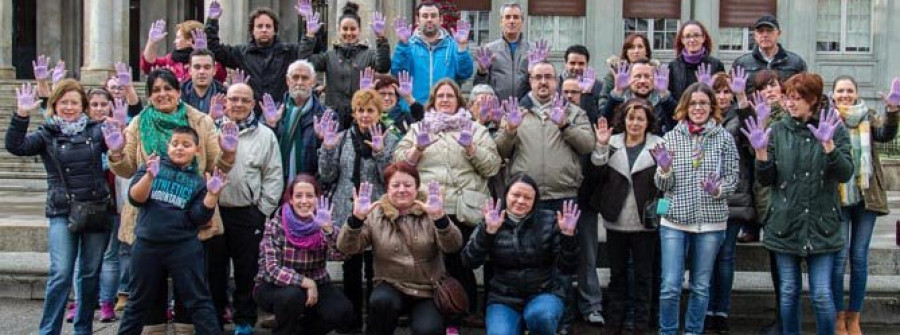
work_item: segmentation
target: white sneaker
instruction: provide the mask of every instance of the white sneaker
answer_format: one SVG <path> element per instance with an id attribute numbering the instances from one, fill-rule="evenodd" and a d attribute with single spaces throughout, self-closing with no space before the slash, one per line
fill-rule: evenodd
<path id="1" fill-rule="evenodd" d="M 595 311 L 588 314 L 590 315 L 585 316 L 585 321 L 586 321 L 594 325 L 604 325 L 605 321 L 600 311 Z"/>

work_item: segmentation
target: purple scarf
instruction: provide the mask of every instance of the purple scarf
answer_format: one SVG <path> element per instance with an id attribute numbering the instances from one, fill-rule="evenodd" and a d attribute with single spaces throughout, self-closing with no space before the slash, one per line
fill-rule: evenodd
<path id="1" fill-rule="evenodd" d="M 307 220 L 298 217 L 293 210 L 290 204 L 287 203 L 282 206 L 281 214 L 282 224 L 287 241 L 295 247 L 299 249 L 317 249 L 321 247 L 323 242 L 323 235 L 321 231 L 321 227 L 311 217 Z"/>
<path id="2" fill-rule="evenodd" d="M 685 62 L 691 64 L 699 64 L 704 56 L 708 53 L 705 47 L 702 47 L 698 53 L 694 54 L 689 53 L 686 48 L 682 50 L 682 56 Z"/>
<path id="3" fill-rule="evenodd" d="M 448 114 L 443 112 L 439 112 L 434 109 L 429 110 L 425 115 L 423 121 L 429 124 L 433 133 L 440 133 L 446 131 L 455 131 L 460 130 L 465 123 L 472 120 L 471 114 L 463 108 L 459 108 L 455 114 Z"/>

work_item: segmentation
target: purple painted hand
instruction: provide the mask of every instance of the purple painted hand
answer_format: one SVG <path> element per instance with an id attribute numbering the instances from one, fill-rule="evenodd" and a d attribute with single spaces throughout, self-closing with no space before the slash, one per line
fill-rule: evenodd
<path id="1" fill-rule="evenodd" d="M 237 149 L 239 140 L 239 130 L 237 125 L 233 122 L 229 121 L 222 126 L 220 138 L 220 146 L 223 152 L 231 153 L 235 153 Z"/>
<path id="2" fill-rule="evenodd" d="M 360 71 L 359 88 L 361 90 L 368 90 L 374 88 L 374 79 L 375 71 L 371 67 L 367 67 L 362 71 Z"/>
<path id="3" fill-rule="evenodd" d="M 452 29 L 454 38 L 458 44 L 464 45 L 468 43 L 469 36 L 470 30 L 470 24 L 465 20 L 458 20 L 455 29 Z"/>
<path id="4" fill-rule="evenodd" d="M 587 67 L 584 71 L 582 75 L 578 77 L 579 86 L 583 93 L 587 93 L 591 92 L 596 82 L 596 71 L 591 67 Z"/>
<path id="5" fill-rule="evenodd" d="M 528 68 L 529 70 L 535 66 L 538 63 L 545 61 L 549 55 L 549 41 L 541 39 L 535 42 L 531 50 L 528 51 Z"/>
<path id="6" fill-rule="evenodd" d="M 334 116 L 334 111 L 329 108 L 324 111 L 321 118 L 314 116 L 314 131 L 317 136 L 320 140 L 325 138 L 324 137 L 326 129 L 330 127 L 330 123 L 333 122 Z"/>
<path id="7" fill-rule="evenodd" d="M 225 115 L 225 104 L 226 98 L 224 94 L 218 93 L 212 97 L 211 101 L 211 105 L 209 111 L 209 115 L 213 120 L 217 120 Z"/>
<path id="8" fill-rule="evenodd" d="M 750 117 L 745 120 L 745 128 L 741 129 L 741 131 L 748 139 L 754 150 L 765 150 L 768 145 L 769 136 L 771 132 L 771 129 L 766 129 L 764 125 L 760 123 L 757 119 Z"/>
<path id="9" fill-rule="evenodd" d="M 716 197 L 721 193 L 720 186 L 721 188 L 722 181 L 721 177 L 717 173 L 713 172 L 700 181 L 702 190 L 711 196 Z"/>
<path id="10" fill-rule="evenodd" d="M 39 55 L 36 60 L 32 61 L 34 75 L 36 80 L 41 81 L 45 81 L 50 79 L 50 73 L 48 69 L 49 57 L 43 55 Z"/>
<path id="11" fill-rule="evenodd" d="M 559 93 L 554 93 L 552 100 L 552 107 L 549 116 L 550 120 L 559 127 L 563 127 L 568 123 L 566 111 L 567 107 L 567 101 L 565 97 L 560 95 Z"/>
<path id="12" fill-rule="evenodd" d="M 313 12 L 313 8 L 310 0 L 298 0 L 296 5 L 294 7 L 297 13 L 301 16 L 305 18 L 310 16 Z"/>
<path id="13" fill-rule="evenodd" d="M 240 83 L 246 84 L 249 82 L 250 78 L 242 69 L 236 69 L 232 72 L 232 76 L 231 85 L 238 84 L 242 84 Z"/>
<path id="14" fill-rule="evenodd" d="M 416 136 L 416 147 L 419 151 L 423 151 L 437 140 L 432 138 L 431 133 L 430 125 L 427 121 L 423 120 L 418 125 Z"/>
<path id="15" fill-rule="evenodd" d="M 491 51 L 486 47 L 479 47 L 476 51 L 475 59 L 479 67 L 482 71 L 486 71 L 490 69 L 492 63 L 493 55 Z"/>
<path id="16" fill-rule="evenodd" d="M 211 177 L 208 171 L 205 175 L 207 180 L 206 184 L 208 193 L 214 195 L 218 195 L 222 191 L 224 187 L 227 183 L 227 178 L 225 174 L 219 169 L 217 167 Z"/>
<path id="17" fill-rule="evenodd" d="M 891 90 L 888 94 L 886 94 L 879 92 L 885 104 L 893 109 L 900 105 L 900 78 L 895 77 L 892 81 Z"/>
<path id="18" fill-rule="evenodd" d="M 333 205 L 329 202 L 328 198 L 324 196 L 321 196 L 317 199 L 316 204 L 314 220 L 315 224 L 319 226 L 332 225 L 332 219 Z"/>
<path id="19" fill-rule="evenodd" d="M 197 29 L 192 32 L 193 44 L 193 50 L 204 50 L 208 49 L 207 38 L 206 33 L 201 29 Z"/>
<path id="20" fill-rule="evenodd" d="M 812 132 L 816 139 L 823 143 L 831 141 L 838 127 L 841 123 L 840 117 L 835 109 L 828 111 L 824 109 L 820 111 L 820 115 L 818 127 L 815 127 L 809 123 L 807 126 Z"/>
<path id="21" fill-rule="evenodd" d="M 515 97 L 510 97 L 505 101 L 503 103 L 504 108 L 506 111 L 506 123 L 508 130 L 514 130 L 522 123 L 524 118 L 522 113 L 518 107 L 518 102 Z"/>
<path id="22" fill-rule="evenodd" d="M 338 144 L 339 140 L 338 131 L 338 122 L 329 117 L 327 120 L 327 124 L 323 126 L 323 141 L 322 145 L 327 149 L 331 149 L 335 148 Z"/>
<path id="23" fill-rule="evenodd" d="M 712 87 L 712 81 L 711 64 L 701 64 L 696 72 L 697 81 L 707 85 L 707 86 Z"/>
<path id="24" fill-rule="evenodd" d="M 397 90 L 397 94 L 401 97 L 405 98 L 411 96 L 413 83 L 411 77 L 407 71 L 400 71 L 398 75 L 399 85 Z"/>
<path id="25" fill-rule="evenodd" d="M 376 124 L 370 127 L 371 141 L 367 141 L 367 144 L 371 147 L 373 152 L 378 153 L 384 150 L 384 131 L 380 123 L 376 123 Z"/>
<path id="26" fill-rule="evenodd" d="M 412 25 L 408 23 L 406 18 L 401 16 L 395 19 L 394 26 L 399 42 L 404 43 L 408 43 L 409 38 L 412 34 Z"/>
<path id="27" fill-rule="evenodd" d="M 672 153 L 667 149 L 665 143 L 660 143 L 654 148 L 650 149 L 650 152 L 656 162 L 658 167 L 664 172 L 667 172 L 671 169 L 673 161 Z"/>
<path id="28" fill-rule="evenodd" d="M 502 226 L 505 219 L 505 211 L 501 210 L 501 202 L 490 197 L 483 207 L 482 212 L 484 216 L 485 224 L 485 232 L 491 235 L 495 234 Z"/>
<path id="29" fill-rule="evenodd" d="M 746 88 L 746 84 L 749 76 L 743 68 L 737 65 L 732 71 L 731 75 L 730 88 L 732 93 L 736 94 L 739 92 L 744 92 Z"/>
<path id="30" fill-rule="evenodd" d="M 443 198 L 441 190 L 441 186 L 439 182 L 435 180 L 431 180 L 428 185 L 428 194 L 427 201 L 424 207 L 425 210 L 429 215 L 433 219 L 439 218 L 443 212 Z"/>
<path id="31" fill-rule="evenodd" d="M 131 68 L 126 64 L 122 62 L 117 62 L 115 66 L 116 69 L 118 82 L 121 86 L 126 87 L 132 85 L 132 81 Z"/>
<path id="32" fill-rule="evenodd" d="M 620 62 L 617 67 L 614 77 L 615 79 L 614 81 L 615 89 L 622 92 L 629 88 L 630 82 L 630 73 L 629 66 L 627 62 Z"/>
<path id="33" fill-rule="evenodd" d="M 102 132 L 104 137 L 104 140 L 109 151 L 118 152 L 124 149 L 125 143 L 125 138 L 122 132 L 122 128 L 116 121 L 108 119 L 104 124 L 102 128 Z"/>
<path id="34" fill-rule="evenodd" d="M 262 98 L 261 108 L 263 112 L 263 115 L 267 123 L 273 125 L 280 121 L 282 114 L 282 110 L 276 106 L 273 98 L 269 93 L 265 93 Z"/>
<path id="35" fill-rule="evenodd" d="M 362 182 L 358 189 L 354 189 L 352 194 L 354 202 L 353 214 L 357 219 L 364 220 L 366 217 L 374 208 L 376 204 L 373 204 L 371 199 L 372 195 L 372 185 L 368 182 Z"/>
<path id="36" fill-rule="evenodd" d="M 39 107 L 36 96 L 36 89 L 31 83 L 25 83 L 21 85 L 21 87 L 16 89 L 17 105 L 18 111 L 25 112 L 25 115 L 21 115 L 21 112 L 19 116 L 27 116 L 27 112 L 33 111 Z"/>
<path id="37" fill-rule="evenodd" d="M 377 11 L 373 13 L 371 27 L 375 36 L 379 37 L 383 37 L 385 32 L 386 25 L 385 16 L 381 13 Z"/>
<path id="38" fill-rule="evenodd" d="M 167 34 L 166 29 L 166 21 L 161 19 L 160 19 L 151 24 L 149 33 L 148 40 L 151 44 L 157 43 L 165 38 Z"/>
<path id="39" fill-rule="evenodd" d="M 470 120 L 466 120 L 464 125 L 461 128 L 460 133 L 457 139 L 458 144 L 465 148 L 469 148 L 473 144 L 474 122 Z"/>
<path id="40" fill-rule="evenodd" d="M 754 109 L 756 115 L 756 119 L 757 123 L 761 125 L 765 125 L 768 119 L 771 114 L 771 108 L 769 105 L 764 93 L 759 91 L 754 93 L 753 98 L 751 105 Z"/>
<path id="41" fill-rule="evenodd" d="M 145 163 L 147 167 L 147 172 L 154 178 L 158 175 L 160 167 L 160 159 L 157 154 L 153 153 L 147 159 Z"/>
<path id="42" fill-rule="evenodd" d="M 208 18 L 211 19 L 216 20 L 220 18 L 223 12 L 221 5 L 218 1 L 214 0 L 210 3 L 208 11 Z"/>
<path id="43" fill-rule="evenodd" d="M 314 13 L 306 17 L 306 27 L 308 35 L 315 35 L 323 25 L 320 22 L 320 16 L 318 13 Z"/>
<path id="44" fill-rule="evenodd" d="M 563 203 L 562 212 L 557 211 L 557 219 L 559 228 L 564 235 L 573 236 L 575 232 L 578 219 L 581 214 L 577 204 L 572 200 L 568 200 Z"/>
<path id="45" fill-rule="evenodd" d="M 65 78 L 67 71 L 65 67 L 65 63 L 63 60 L 59 60 L 56 65 L 55 67 L 52 71 L 51 78 L 52 76 L 52 83 L 54 86 L 59 83 L 59 82 Z"/>
<path id="46" fill-rule="evenodd" d="M 127 112 L 128 108 L 127 100 L 120 98 L 113 101 L 113 120 L 118 123 L 120 127 L 124 127 L 127 124 L 128 118 Z"/>
<path id="47" fill-rule="evenodd" d="M 654 89 L 658 92 L 665 92 L 668 90 L 669 80 L 669 67 L 660 65 L 655 69 L 654 74 Z"/>

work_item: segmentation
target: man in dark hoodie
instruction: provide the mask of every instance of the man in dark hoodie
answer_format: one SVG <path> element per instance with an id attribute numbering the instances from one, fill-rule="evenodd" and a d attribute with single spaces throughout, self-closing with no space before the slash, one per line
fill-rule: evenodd
<path id="1" fill-rule="evenodd" d="M 181 87 L 182 95 L 181 97 L 184 102 L 202 112 L 209 114 L 215 101 L 215 96 L 220 93 L 225 93 L 225 86 L 214 78 L 216 66 L 213 53 L 205 49 L 193 51 L 190 56 L 189 69 L 190 79 L 182 83 Z M 224 108 L 224 95 L 220 105 Z"/>

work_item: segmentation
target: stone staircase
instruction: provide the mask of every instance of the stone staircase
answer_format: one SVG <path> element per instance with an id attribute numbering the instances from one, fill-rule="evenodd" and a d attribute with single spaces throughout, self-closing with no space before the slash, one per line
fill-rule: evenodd
<path id="1" fill-rule="evenodd" d="M 39 156 L 25 157 L 15 156 L 6 151 L 5 143 L 5 136 L 17 104 L 15 90 L 25 81 L 11 80 L 0 80 L 0 137 L 4 138 L 0 143 L 0 190 L 21 191 L 46 191 L 46 172 Z M 44 122 L 44 116 L 40 113 L 33 113 L 29 126 L 29 130 L 35 129 Z"/>

